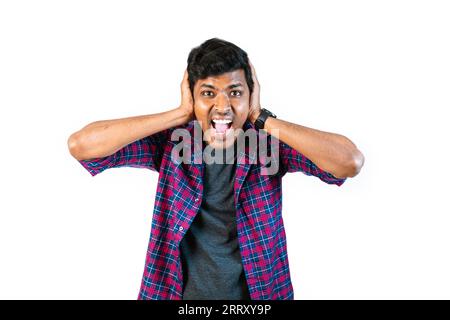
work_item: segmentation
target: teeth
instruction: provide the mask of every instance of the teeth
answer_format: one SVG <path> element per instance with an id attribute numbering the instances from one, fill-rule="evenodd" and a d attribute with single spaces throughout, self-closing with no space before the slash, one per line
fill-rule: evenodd
<path id="1" fill-rule="evenodd" d="M 231 120 L 221 119 L 213 119 L 212 121 L 215 123 L 224 124 L 228 124 L 232 122 Z"/>

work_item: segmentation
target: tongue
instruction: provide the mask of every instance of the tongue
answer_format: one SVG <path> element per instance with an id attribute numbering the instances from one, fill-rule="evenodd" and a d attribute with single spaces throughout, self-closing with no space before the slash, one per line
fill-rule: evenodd
<path id="1" fill-rule="evenodd" d="M 222 124 L 216 123 L 215 126 L 216 132 L 219 133 L 225 133 L 225 132 L 228 128 L 228 124 Z"/>

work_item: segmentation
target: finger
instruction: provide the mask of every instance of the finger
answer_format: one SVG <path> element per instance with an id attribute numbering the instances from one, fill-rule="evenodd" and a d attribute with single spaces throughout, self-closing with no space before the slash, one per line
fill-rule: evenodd
<path id="1" fill-rule="evenodd" d="M 188 80 L 188 75 L 187 68 L 184 72 L 182 83 L 182 85 L 186 83 Z"/>
<path id="2" fill-rule="evenodd" d="M 249 59 L 249 64 L 251 68 L 253 77 L 255 82 L 258 82 L 255 69 L 253 65 L 250 61 Z"/>

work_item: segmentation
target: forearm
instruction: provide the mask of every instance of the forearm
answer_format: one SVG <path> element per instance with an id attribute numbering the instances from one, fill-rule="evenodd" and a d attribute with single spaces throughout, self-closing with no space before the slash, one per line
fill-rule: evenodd
<path id="1" fill-rule="evenodd" d="M 339 178 L 352 177 L 358 173 L 364 162 L 364 158 L 361 152 L 357 148 L 354 143 L 344 136 L 338 134 L 321 131 L 278 119 L 269 117 L 266 121 L 264 129 L 271 135 L 278 129 L 279 139 L 307 157 L 321 169 L 330 173 Z"/>
<path id="2" fill-rule="evenodd" d="M 91 123 L 71 135 L 68 141 L 68 146 L 71 154 L 78 160 L 109 156 L 130 143 L 166 129 L 185 123 L 189 117 L 180 107 L 172 110 L 160 113 L 118 119 L 98 121 Z"/>

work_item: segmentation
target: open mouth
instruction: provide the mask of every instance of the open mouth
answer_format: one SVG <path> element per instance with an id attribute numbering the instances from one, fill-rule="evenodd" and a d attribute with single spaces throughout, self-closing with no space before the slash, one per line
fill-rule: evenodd
<path id="1" fill-rule="evenodd" d="M 214 129 L 216 134 L 221 135 L 225 135 L 229 129 L 230 130 L 232 127 L 232 123 L 233 123 L 231 119 L 212 119 L 211 124 L 212 128 Z"/>

